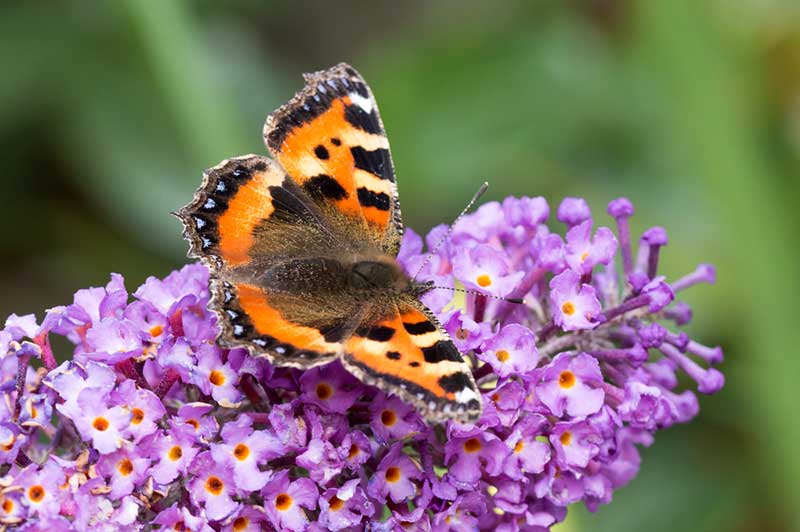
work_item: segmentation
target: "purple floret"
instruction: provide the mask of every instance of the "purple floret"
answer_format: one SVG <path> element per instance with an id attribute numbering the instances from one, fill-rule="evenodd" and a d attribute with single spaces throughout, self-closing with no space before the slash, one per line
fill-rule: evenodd
<path id="1" fill-rule="evenodd" d="M 674 294 L 717 278 L 714 267 L 703 263 L 685 277 L 668 281 L 656 271 L 668 237 L 662 227 L 649 228 L 638 240 L 630 235 L 631 202 L 623 197 L 610 202 L 607 213 L 616 220 L 617 231 L 596 226 L 587 202 L 577 197 L 563 200 L 555 218 L 567 225 L 565 238 L 548 227 L 550 208 L 542 197 L 489 202 L 458 222 L 447 240 L 448 226 L 440 225 L 424 237 L 406 229 L 398 259 L 408 274 L 442 287 L 471 289 L 465 298 L 436 288 L 423 296 L 471 367 L 484 405 L 476 424 L 431 424 L 398 397 L 361 382 L 337 361 L 304 370 L 278 367 L 241 349 L 226 349 L 216 344 L 217 320 L 209 309 L 208 269 L 194 263 L 161 279 L 151 277 L 130 295 L 117 273 L 105 286 L 77 291 L 71 304 L 52 308 L 38 321 L 35 315 L 10 315 L 0 333 L 0 460 L 7 470 L 0 499 L 0 522 L 26 530 L 146 530 L 153 526 L 205 532 L 364 530 L 525 530 L 542 532 L 565 519 L 568 505 L 581 501 L 593 512 L 639 472 L 639 447 L 651 445 L 658 430 L 692 420 L 700 410 L 697 393 L 716 393 L 724 384 L 722 349 L 693 339 L 679 328 L 692 320 L 692 309 Z M 64 336 L 75 345 L 71 353 L 53 352 L 51 337 Z M 441 243 L 430 259 L 425 251 Z"/>

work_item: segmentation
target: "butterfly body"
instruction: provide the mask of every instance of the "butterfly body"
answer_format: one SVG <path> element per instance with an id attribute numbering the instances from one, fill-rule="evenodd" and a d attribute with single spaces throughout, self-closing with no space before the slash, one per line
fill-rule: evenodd
<path id="1" fill-rule="evenodd" d="M 210 307 L 219 317 L 221 345 L 247 348 L 256 356 L 266 356 L 275 364 L 305 368 L 338 359 L 359 378 L 414 403 L 430 421 L 451 418 L 463 421 L 475 420 L 481 409 L 480 396 L 467 364 L 433 314 L 418 300 L 432 285 L 411 279 L 396 260 L 403 231 L 393 165 L 376 104 L 364 80 L 349 65 L 341 64 L 331 69 L 306 76 L 306 87 L 287 104 L 269 116 L 264 129 L 265 142 L 275 160 L 255 154 L 229 159 L 208 170 L 192 202 L 179 211 L 190 246 L 189 255 L 203 260 L 212 271 Z"/>

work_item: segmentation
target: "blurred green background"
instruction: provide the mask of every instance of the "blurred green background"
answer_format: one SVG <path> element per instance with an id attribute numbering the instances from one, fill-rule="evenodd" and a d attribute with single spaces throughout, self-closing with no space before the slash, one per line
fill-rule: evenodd
<path id="1" fill-rule="evenodd" d="M 509 195 L 545 195 L 554 207 L 566 195 L 586 196 L 600 219 L 608 200 L 624 194 L 636 204 L 635 230 L 658 224 L 669 228 L 671 241 L 664 253 L 664 272 L 674 279 L 703 261 L 718 265 L 718 286 L 700 286 L 685 295 L 696 311 L 691 333 L 702 342 L 725 346 L 727 386 L 718 396 L 702 398 L 698 422 L 660 433 L 655 446 L 644 451 L 642 474 L 595 515 L 577 507 L 560 531 L 800 531 L 800 357 L 797 319 L 800 140 L 800 4 L 796 0 L 640 1 L 625 0 L 498 2 L 370 2 L 152 1 L 82 2 L 5 0 L 0 8 L 0 199 L 0 314 L 37 312 L 69 301 L 76 288 L 105 284 L 110 271 L 124 273 L 132 290 L 149 275 L 163 275 L 186 261 L 178 221 L 167 213 L 189 201 L 204 169 L 229 156 L 264 152 L 260 134 L 264 117 L 302 86 L 300 74 L 347 60 L 363 72 L 377 96 L 393 148 L 406 223 L 420 232 L 451 219 L 485 178 L 491 182 L 489 200 Z"/>

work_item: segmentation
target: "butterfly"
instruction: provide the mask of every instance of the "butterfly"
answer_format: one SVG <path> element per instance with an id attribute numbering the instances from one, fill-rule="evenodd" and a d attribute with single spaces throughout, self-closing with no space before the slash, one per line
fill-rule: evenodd
<path id="1" fill-rule="evenodd" d="M 266 357 L 275 365 L 307 368 L 337 360 L 361 381 L 397 395 L 414 406 L 430 423 L 450 419 L 466 423 L 478 419 L 483 404 L 470 368 L 432 312 L 418 299 L 433 286 L 410 278 L 396 260 L 403 232 L 396 180 L 387 138 L 372 91 L 353 67 L 343 63 L 326 70 L 305 75 L 305 88 L 267 117 L 262 136 L 272 158 L 253 154 L 229 159 L 204 172 L 203 182 L 191 202 L 177 213 L 184 225 L 184 236 L 190 243 L 189 257 L 199 258 L 211 271 L 209 308 L 218 316 L 219 330 L 218 343 L 227 348 L 246 347 L 253 355 Z"/>

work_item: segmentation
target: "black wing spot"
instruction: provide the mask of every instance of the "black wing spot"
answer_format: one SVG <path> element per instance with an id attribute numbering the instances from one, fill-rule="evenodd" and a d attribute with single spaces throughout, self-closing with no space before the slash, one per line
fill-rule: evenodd
<path id="1" fill-rule="evenodd" d="M 393 337 L 395 333 L 395 329 L 390 327 L 382 326 L 378 326 L 380 327 L 375 327 L 370 330 L 367 337 L 370 340 L 382 342 L 387 342 Z"/>
<path id="2" fill-rule="evenodd" d="M 348 195 L 345 189 L 334 179 L 330 176 L 325 174 L 321 174 L 313 177 L 304 183 L 303 187 L 310 195 L 316 199 L 327 199 L 340 200 L 346 198 Z"/>
<path id="3" fill-rule="evenodd" d="M 324 338 L 327 343 L 335 343 L 340 342 L 344 339 L 346 328 L 341 326 L 340 324 L 334 324 L 323 326 L 318 328 L 321 334 L 323 334 Z"/>
<path id="4" fill-rule="evenodd" d="M 394 360 L 400 360 L 402 356 L 399 352 L 394 351 L 390 351 L 386 353 L 386 357 L 389 359 Z"/>
<path id="5" fill-rule="evenodd" d="M 354 82 L 353 85 L 356 91 L 361 97 L 366 98 L 368 97 L 368 92 L 366 87 L 363 83 L 359 82 Z"/>
<path id="6" fill-rule="evenodd" d="M 420 363 L 417 361 L 413 361 L 409 363 L 409 366 L 414 367 L 416 367 L 415 368 L 420 366 Z"/>
<path id="7" fill-rule="evenodd" d="M 440 340 L 431 346 L 422 348 L 425 361 L 431 363 L 437 363 L 443 361 L 451 361 L 462 362 L 463 360 L 459 352 L 451 342 Z"/>
<path id="8" fill-rule="evenodd" d="M 387 342 L 395 335 L 395 329 L 387 326 L 378 326 L 373 328 L 365 327 L 360 327 L 356 332 L 357 336 L 365 337 L 371 340 L 381 342 Z"/>
<path id="9" fill-rule="evenodd" d="M 375 134 L 381 134 L 383 133 L 380 127 L 376 114 L 374 110 L 370 113 L 365 112 L 359 105 L 347 105 L 345 108 L 345 118 L 351 125 L 368 133 Z"/>
<path id="10" fill-rule="evenodd" d="M 456 393 L 465 389 L 473 389 L 473 386 L 467 374 L 462 372 L 458 372 L 448 375 L 442 376 L 438 381 L 441 387 L 448 393 Z"/>
<path id="11" fill-rule="evenodd" d="M 404 322 L 403 325 L 405 329 L 409 334 L 414 335 L 420 335 L 436 331 L 436 326 L 432 322 L 428 321 L 424 321 L 416 323 L 408 323 Z"/>
<path id="12" fill-rule="evenodd" d="M 335 146 L 339 146 L 341 145 L 341 141 L 339 138 L 335 137 L 334 137 L 330 139 L 330 142 Z"/>
<path id="13" fill-rule="evenodd" d="M 351 148 L 351 153 L 354 159 L 355 167 L 368 172 L 380 178 L 394 182 L 395 178 L 390 159 L 389 149 L 379 148 L 375 150 L 369 151 L 360 146 L 355 146 Z"/>
<path id="14" fill-rule="evenodd" d="M 366 188 L 362 187 L 357 190 L 358 199 L 360 204 L 365 207 L 374 207 L 383 211 L 388 211 L 390 208 L 390 201 L 389 196 L 382 192 L 381 193 L 377 193 Z"/>
<path id="15" fill-rule="evenodd" d="M 316 157 L 322 160 L 326 160 L 329 159 L 329 153 L 325 146 L 321 145 L 317 145 L 314 150 Z"/>
<path id="16" fill-rule="evenodd" d="M 306 207 L 298 197 L 282 186 L 270 186 L 269 190 L 272 200 L 274 210 L 270 218 L 287 223 L 297 223 L 308 220 L 310 216 Z"/>

